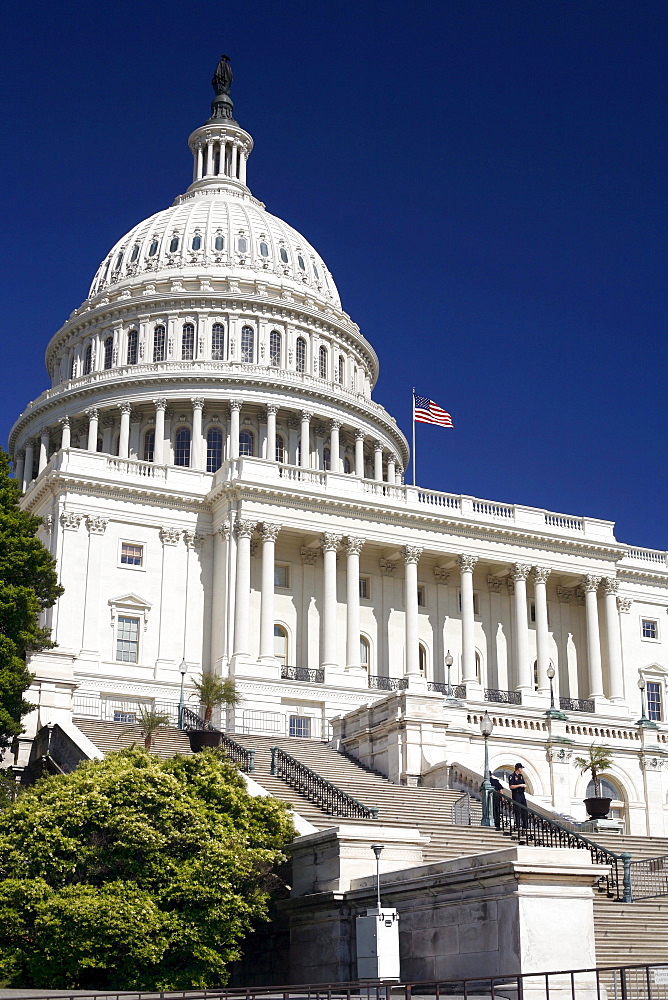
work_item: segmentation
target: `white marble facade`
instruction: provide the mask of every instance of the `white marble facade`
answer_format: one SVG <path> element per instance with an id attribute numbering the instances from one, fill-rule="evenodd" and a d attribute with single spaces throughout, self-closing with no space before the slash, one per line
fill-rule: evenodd
<path id="1" fill-rule="evenodd" d="M 186 691 L 202 670 L 234 675 L 243 701 L 226 723 L 239 730 L 328 736 L 330 720 L 383 697 L 390 685 L 433 696 L 441 706 L 445 654 L 453 654 L 452 681 L 474 714 L 503 700 L 516 723 L 511 757 L 523 757 L 528 720 L 542 720 L 550 702 L 548 667 L 555 666 L 554 696 L 583 728 L 581 743 L 591 742 L 594 725 L 633 728 L 641 713 L 639 677 L 658 725 L 660 771 L 667 668 L 668 563 L 666 554 L 617 542 L 613 523 L 403 485 L 408 445 L 393 417 L 371 397 L 378 375 L 378 356 L 342 307 L 335 284 L 322 258 L 299 233 L 267 212 L 246 186 L 246 163 L 253 139 L 230 118 L 213 117 L 190 136 L 195 180 L 171 207 L 139 224 L 117 243 L 99 267 L 88 297 L 51 339 L 45 356 L 52 386 L 27 406 L 11 430 L 9 446 L 25 490 L 24 506 L 45 519 L 41 536 L 56 558 L 65 594 L 46 617 L 58 648 L 33 657 L 35 711 L 26 738 L 47 721 L 74 716 L 130 718 L 140 702 L 178 703 L 182 661 L 187 662 Z M 656 832 L 662 831 L 667 784 L 662 773 L 652 787 Z M 641 794 L 621 771 L 610 776 L 627 806 Z M 541 797 L 554 800 L 546 772 Z"/>

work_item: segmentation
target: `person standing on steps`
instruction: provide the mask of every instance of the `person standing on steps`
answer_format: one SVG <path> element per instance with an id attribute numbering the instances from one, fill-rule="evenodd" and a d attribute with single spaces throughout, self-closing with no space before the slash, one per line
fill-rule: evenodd
<path id="1" fill-rule="evenodd" d="M 526 800 L 525 796 L 526 788 L 525 780 L 523 774 L 523 764 L 519 762 L 515 764 L 515 768 L 508 781 L 511 792 L 514 805 L 515 823 L 517 831 L 521 829 L 526 830 L 527 825 Z"/>
<path id="2" fill-rule="evenodd" d="M 492 805 L 494 826 L 498 831 L 501 827 L 501 815 L 502 785 L 500 781 L 494 776 L 492 771 L 489 771 L 489 779 L 493 790 L 492 795 Z"/>

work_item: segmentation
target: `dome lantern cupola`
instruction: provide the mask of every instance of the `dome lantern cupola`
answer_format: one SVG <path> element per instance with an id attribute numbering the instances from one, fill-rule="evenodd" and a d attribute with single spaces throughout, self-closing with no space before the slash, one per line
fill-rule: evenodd
<path id="1" fill-rule="evenodd" d="M 233 77 L 228 55 L 222 55 L 211 80 L 215 95 L 211 105 L 211 115 L 204 124 L 193 132 L 189 138 L 189 146 L 194 156 L 193 181 L 183 198 L 198 193 L 211 193 L 218 190 L 232 190 L 241 195 L 249 193 L 246 184 L 246 163 L 253 146 L 252 137 L 236 123 L 233 117 L 233 103 L 229 94 Z"/>

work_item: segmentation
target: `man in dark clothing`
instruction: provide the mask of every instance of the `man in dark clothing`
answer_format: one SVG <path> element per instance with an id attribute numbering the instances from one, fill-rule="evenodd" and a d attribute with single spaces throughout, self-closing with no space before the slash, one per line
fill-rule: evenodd
<path id="1" fill-rule="evenodd" d="M 493 789 L 492 796 L 492 802 L 494 825 L 497 830 L 499 830 L 501 826 L 501 812 L 502 786 L 501 782 L 489 771 L 489 779 Z"/>
<path id="2" fill-rule="evenodd" d="M 509 785 L 514 803 L 515 823 L 518 830 L 522 828 L 526 829 L 527 825 L 527 814 L 524 807 L 527 805 L 525 796 L 526 786 L 523 774 L 523 765 L 519 762 L 515 764 L 515 768 L 509 779 Z"/>

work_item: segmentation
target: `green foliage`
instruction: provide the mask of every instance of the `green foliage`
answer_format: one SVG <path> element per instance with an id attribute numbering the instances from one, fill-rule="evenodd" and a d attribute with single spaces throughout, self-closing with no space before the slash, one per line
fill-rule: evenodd
<path id="1" fill-rule="evenodd" d="M 25 663 L 27 652 L 52 647 L 48 630 L 39 627 L 38 620 L 40 612 L 54 604 L 63 589 L 58 586 L 54 560 L 35 535 L 41 520 L 18 507 L 21 492 L 19 484 L 9 476 L 10 468 L 8 455 L 0 448 L 0 748 L 6 747 L 12 738 L 22 732 L 21 717 L 32 708 L 22 696 L 33 680 Z"/>
<path id="2" fill-rule="evenodd" d="M 160 726 L 167 726 L 170 721 L 169 715 L 144 706 L 139 706 L 139 720 L 145 739 L 145 749 L 150 750 L 153 736 Z"/>
<path id="3" fill-rule="evenodd" d="M 592 743 L 587 752 L 586 756 L 578 757 L 574 758 L 574 765 L 580 769 L 580 773 L 591 772 L 593 782 L 594 782 L 595 796 L 599 797 L 600 786 L 599 785 L 599 774 L 613 766 L 613 759 L 610 750 L 603 746 Z"/>
<path id="4" fill-rule="evenodd" d="M 223 679 L 214 675 L 205 673 L 200 682 L 194 683 L 200 702 L 205 708 L 204 722 L 210 723 L 213 707 L 224 705 L 235 706 L 239 701 L 241 697 L 237 694 L 233 678 L 228 677 Z"/>
<path id="5" fill-rule="evenodd" d="M 0 814 L 0 964 L 0 980 L 13 987 L 71 989 L 185 989 L 225 983 L 227 964 L 239 956 L 239 944 L 257 919 L 266 919 L 270 891 L 277 881 L 271 870 L 284 859 L 280 849 L 294 835 L 287 808 L 273 798 L 250 798 L 238 770 L 216 750 L 161 761 L 138 747 L 109 755 L 105 760 L 86 762 L 70 775 L 44 778 Z"/>

